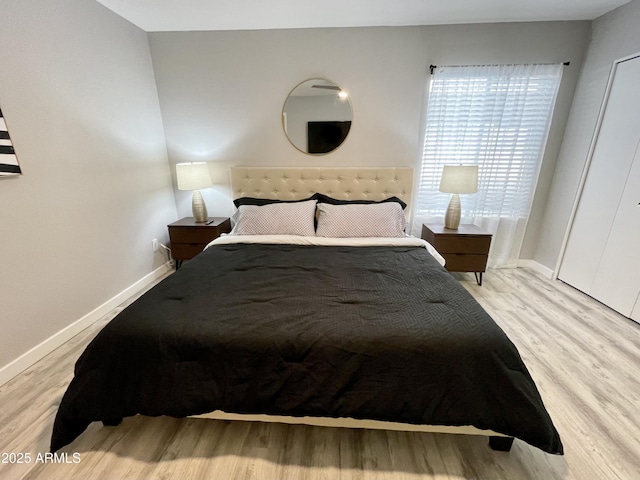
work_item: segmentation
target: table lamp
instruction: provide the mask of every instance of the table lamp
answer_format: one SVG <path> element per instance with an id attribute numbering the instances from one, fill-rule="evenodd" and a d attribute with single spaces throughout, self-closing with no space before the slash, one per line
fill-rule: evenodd
<path id="1" fill-rule="evenodd" d="M 208 216 L 205 202 L 199 190 L 203 188 L 207 188 L 213 185 L 209 172 L 208 164 L 204 162 L 195 162 L 191 163 L 180 163 L 176 164 L 177 185 L 179 190 L 193 190 L 192 205 L 192 211 L 195 222 L 202 223 L 207 221 Z"/>
<path id="2" fill-rule="evenodd" d="M 457 229 L 459 225 L 461 216 L 461 210 L 459 194 L 476 193 L 478 184 L 478 167 L 475 165 L 445 165 L 443 171 L 439 188 L 440 192 L 453 194 L 451 198 L 445 214 L 444 224 L 445 228 L 452 229 Z"/>

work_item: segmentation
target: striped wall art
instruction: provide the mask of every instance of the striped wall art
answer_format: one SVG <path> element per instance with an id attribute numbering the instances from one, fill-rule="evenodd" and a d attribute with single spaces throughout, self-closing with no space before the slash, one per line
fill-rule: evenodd
<path id="1" fill-rule="evenodd" d="M 0 177 L 17 175 L 22 173 L 20 169 L 4 118 L 1 109 L 0 111 Z"/>

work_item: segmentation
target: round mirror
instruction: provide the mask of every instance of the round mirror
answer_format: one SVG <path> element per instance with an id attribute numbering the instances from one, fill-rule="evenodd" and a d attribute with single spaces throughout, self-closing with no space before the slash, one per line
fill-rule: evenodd
<path id="1" fill-rule="evenodd" d="M 282 116 L 283 128 L 290 142 L 299 150 L 307 154 L 318 155 L 326 154 L 332 151 L 342 144 L 347 136 L 351 126 L 352 114 L 350 101 L 347 93 L 334 83 L 325 79 L 316 78 L 302 82 L 291 91 L 284 104 Z"/>

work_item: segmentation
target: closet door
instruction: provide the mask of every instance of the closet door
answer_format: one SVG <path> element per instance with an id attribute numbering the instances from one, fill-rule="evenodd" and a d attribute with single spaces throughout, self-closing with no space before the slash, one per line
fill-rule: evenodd
<path id="1" fill-rule="evenodd" d="M 618 63 L 595 145 L 590 166 L 571 230 L 559 274 L 560 279 L 592 296 L 627 316 L 631 316 L 640 288 L 640 219 L 640 182 L 639 163 L 634 161 L 637 155 L 640 140 L 640 57 Z"/>
<path id="2" fill-rule="evenodd" d="M 637 146 L 633 164 L 625 185 L 592 288 L 591 295 L 625 316 L 630 317 L 636 303 L 640 289 L 640 152 Z M 640 102 L 637 108 L 640 110 Z"/>

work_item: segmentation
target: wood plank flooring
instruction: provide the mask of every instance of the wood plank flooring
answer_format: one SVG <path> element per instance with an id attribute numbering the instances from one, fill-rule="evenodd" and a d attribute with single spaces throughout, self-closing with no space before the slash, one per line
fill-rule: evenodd
<path id="1" fill-rule="evenodd" d="M 12 462 L 8 454 L 30 454 L 30 463 L 0 463 L 0 479 L 48 480 L 65 479 L 264 479 L 305 480 L 442 479 L 528 479 L 629 480 L 640 479 L 640 326 L 559 281 L 550 281 L 528 269 L 492 270 L 485 275 L 482 288 L 476 285 L 472 274 L 455 274 L 513 340 L 531 372 L 565 445 L 565 456 L 550 456 L 516 439 L 511 453 L 492 452 L 483 437 L 303 426 L 196 419 L 148 418 L 139 416 L 125 419 L 119 427 L 105 427 L 96 423 L 62 452 L 68 454 L 67 463 L 44 463 L 36 456 L 47 452 L 55 412 L 73 371 L 73 364 L 91 338 L 121 309 L 123 305 L 0 389 L 0 460 Z"/>

